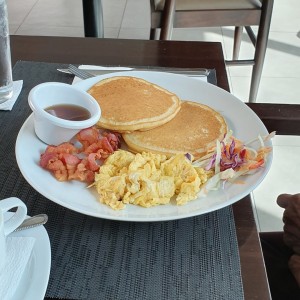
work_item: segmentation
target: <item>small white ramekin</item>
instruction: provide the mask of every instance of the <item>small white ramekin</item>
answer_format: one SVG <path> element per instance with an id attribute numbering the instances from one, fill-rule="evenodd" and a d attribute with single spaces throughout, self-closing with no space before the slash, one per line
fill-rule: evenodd
<path id="1" fill-rule="evenodd" d="M 101 116 L 101 110 L 99 105 L 95 99 L 88 93 L 68 84 L 56 82 L 46 82 L 48 83 L 43 83 L 36 86 L 31 90 L 28 97 L 28 101 L 34 115 L 34 126 L 35 132 L 39 139 L 49 145 L 58 145 L 64 142 L 68 142 L 70 140 L 81 130 L 95 125 L 99 120 Z M 71 121 L 56 117 L 45 111 L 45 109 L 51 106 L 60 104 L 75 105 L 83 107 L 89 111 L 91 115 L 89 119 L 81 121 Z"/>

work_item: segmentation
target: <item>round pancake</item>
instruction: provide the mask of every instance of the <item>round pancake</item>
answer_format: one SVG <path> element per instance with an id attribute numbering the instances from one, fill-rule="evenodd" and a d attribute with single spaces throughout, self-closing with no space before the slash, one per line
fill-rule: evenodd
<path id="1" fill-rule="evenodd" d="M 161 125 L 171 120 L 177 113 L 180 109 L 181 102 L 178 96 L 161 87 L 140 78 L 125 76 L 117 76 L 102 80 L 91 87 L 88 91 L 97 101 L 101 107 L 102 113 L 101 117 L 97 125 L 103 128 L 121 132 L 130 132 L 136 130 L 147 130 Z"/>
<path id="2" fill-rule="evenodd" d="M 222 140 L 227 130 L 227 125 L 222 115 L 211 108 L 205 105 L 189 101 L 182 102 L 180 111 L 172 120 L 165 124 L 156 128 L 143 132 L 138 132 L 126 133 L 122 135 L 130 150 L 134 152 L 142 152 L 144 151 L 168 155 L 168 157 L 178 153 L 191 153 L 196 159 L 206 154 L 207 150 L 213 146 L 214 146 L 217 139 Z"/>

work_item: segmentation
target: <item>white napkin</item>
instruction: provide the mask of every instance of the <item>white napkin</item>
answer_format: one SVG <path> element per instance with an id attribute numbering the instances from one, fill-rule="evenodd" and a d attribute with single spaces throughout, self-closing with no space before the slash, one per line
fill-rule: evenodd
<path id="1" fill-rule="evenodd" d="M 13 81 L 13 94 L 11 98 L 7 101 L 3 103 L 0 104 L 0 110 L 12 110 L 13 106 L 15 103 L 22 89 L 23 84 L 23 80 Z"/>
<path id="2" fill-rule="evenodd" d="M 120 71 L 126 71 L 131 70 L 134 68 L 124 67 L 110 67 L 91 65 L 81 65 L 77 68 L 87 70 L 103 70 Z M 192 77 L 206 82 L 207 82 L 207 76 L 194 76 Z M 73 84 L 82 80 L 75 76 L 72 83 Z"/>
<path id="3" fill-rule="evenodd" d="M 7 237 L 6 242 L 7 240 L 6 248 L 7 254 L 6 263 L 4 267 L 0 273 L 0 300 L 6 300 L 11 299 L 15 292 L 19 284 L 28 262 L 32 252 L 35 241 L 35 238 L 31 237 Z"/>
<path id="4" fill-rule="evenodd" d="M 79 69 L 88 70 L 101 70 L 105 71 L 108 70 L 113 72 L 114 71 L 125 71 L 132 70 L 132 68 L 126 67 L 107 67 L 103 66 L 89 65 L 82 65 L 78 66 Z M 75 76 L 73 80 L 72 84 L 74 84 L 80 81 L 82 81 L 83 80 Z"/>
<path id="5" fill-rule="evenodd" d="M 107 67 L 103 66 L 89 65 L 81 65 L 77 68 L 87 70 L 107 70 L 118 71 L 122 70 L 121 71 L 131 70 L 134 68 L 124 67 Z"/>

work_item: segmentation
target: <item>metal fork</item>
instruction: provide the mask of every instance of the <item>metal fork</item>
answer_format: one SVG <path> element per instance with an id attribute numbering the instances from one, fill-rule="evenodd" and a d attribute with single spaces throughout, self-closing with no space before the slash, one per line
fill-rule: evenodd
<path id="1" fill-rule="evenodd" d="M 87 79 L 93 77 L 94 77 L 96 76 L 86 71 L 82 70 L 71 64 L 69 64 L 68 69 L 70 72 L 71 73 L 76 76 L 80 78 L 81 79 Z"/>
<path id="2" fill-rule="evenodd" d="M 152 67 L 146 68 L 141 67 L 137 68 L 133 68 L 132 70 L 143 71 L 158 71 L 162 72 L 163 71 L 176 74 L 181 74 L 186 75 L 190 77 L 197 77 L 208 76 L 210 72 L 210 70 L 202 68 L 197 69 L 183 68 L 174 68 L 156 67 Z M 93 77 L 97 76 L 96 75 L 86 71 L 78 68 L 71 64 L 68 67 L 68 72 L 80 78 L 81 79 L 87 79 Z M 105 70 L 100 73 L 105 74 L 115 72 L 121 72 L 118 70 L 109 71 Z M 65 72 L 65 70 L 63 69 L 57 69 L 60 71 Z"/>

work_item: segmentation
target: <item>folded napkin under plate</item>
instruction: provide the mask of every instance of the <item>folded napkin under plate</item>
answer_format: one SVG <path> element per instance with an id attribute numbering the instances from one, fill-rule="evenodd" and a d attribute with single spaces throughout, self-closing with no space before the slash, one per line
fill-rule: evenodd
<path id="1" fill-rule="evenodd" d="M 0 300 L 6 300 L 11 299 L 15 293 L 18 286 L 26 268 L 31 256 L 35 241 L 35 237 L 7 237 L 7 245 L 6 243 L 7 254 L 6 263 L 3 269 L 0 273 Z"/>
<path id="2" fill-rule="evenodd" d="M 13 107 L 22 89 L 23 84 L 23 80 L 13 81 L 13 94 L 11 98 L 5 102 L 0 104 L 0 110 L 12 110 Z"/>

